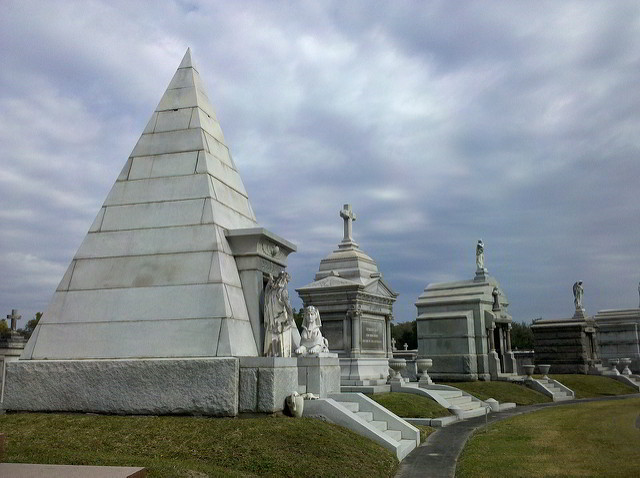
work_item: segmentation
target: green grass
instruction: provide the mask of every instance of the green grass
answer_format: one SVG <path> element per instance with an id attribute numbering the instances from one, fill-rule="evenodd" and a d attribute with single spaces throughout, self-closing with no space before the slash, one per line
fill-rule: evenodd
<path id="1" fill-rule="evenodd" d="M 575 399 L 585 398 L 600 397 L 636 393 L 636 390 L 625 384 L 608 377 L 602 376 L 575 374 L 559 374 L 555 375 L 549 374 L 549 378 L 555 379 L 575 392 Z"/>
<path id="2" fill-rule="evenodd" d="M 496 381 L 477 381 L 475 382 L 452 382 L 443 384 L 459 388 L 471 394 L 481 400 L 486 400 L 492 397 L 500 403 L 507 402 L 513 402 L 520 406 L 548 402 L 552 400 L 544 395 L 525 386 L 508 382 Z"/>
<path id="3" fill-rule="evenodd" d="M 74 414 L 40 414 L 19 413 L 0 415 L 0 432 L 7 435 L 6 462 L 61 464 L 124 466 L 143 466 L 149 469 L 149 478 L 198 476 L 201 472 L 214 477 L 255 476 L 302 477 L 392 477 L 398 463 L 393 454 L 375 443 L 344 428 L 318 420 L 306 418 L 296 419 L 285 417 L 235 418 L 161 417 L 132 417 Z"/>
<path id="4" fill-rule="evenodd" d="M 448 410 L 429 398 L 413 394 L 407 393 L 392 392 L 390 393 L 380 393 L 367 395 L 372 399 L 398 416 L 406 418 L 434 418 L 446 416 L 451 414 Z"/>
<path id="5" fill-rule="evenodd" d="M 514 477 L 625 477 L 640 476 L 640 460 L 637 451 L 640 446 L 640 398 L 631 398 L 622 400 L 584 403 L 550 408 L 504 420 L 478 432 L 467 444 L 459 460 L 456 474 L 457 478 L 475 478 L 505 476 Z"/>

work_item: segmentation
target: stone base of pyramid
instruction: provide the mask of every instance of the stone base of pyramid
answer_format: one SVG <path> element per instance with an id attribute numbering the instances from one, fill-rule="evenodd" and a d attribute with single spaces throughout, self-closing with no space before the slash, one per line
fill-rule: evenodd
<path id="1" fill-rule="evenodd" d="M 337 357 L 311 357 L 289 358 L 257 357 L 216 357 L 210 358 L 112 360 L 32 360 L 7 363 L 2 394 L 2 409 L 10 411 L 103 413 L 108 414 L 162 415 L 175 414 L 221 416 L 236 416 L 239 412 L 272 413 L 284 410 L 286 397 L 295 391 L 300 393 L 311 392 L 322 397 L 340 390 L 340 365 Z"/>

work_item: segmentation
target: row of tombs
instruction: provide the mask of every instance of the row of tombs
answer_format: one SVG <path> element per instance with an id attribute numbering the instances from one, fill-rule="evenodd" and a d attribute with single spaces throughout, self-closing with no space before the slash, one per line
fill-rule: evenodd
<path id="1" fill-rule="evenodd" d="M 16 311 L 11 314 L 12 328 L 3 368 L 2 407 L 7 410 L 72 411 L 143 414 L 189 413 L 231 417 L 243 412 L 278 412 L 292 392 L 312 400 L 309 409 L 325 416 L 358 408 L 379 419 L 383 412 L 363 396 L 351 392 L 402 389 L 405 383 L 388 367 L 399 370 L 391 342 L 392 307 L 397 295 L 384 280 L 374 260 L 361 250 L 352 237 L 355 215 L 348 204 L 340 211 L 345 233 L 337 248 L 322 260 L 313 282 L 296 290 L 306 308 L 301 332 L 295 325 L 287 291 L 287 259 L 297 246 L 260 226 L 197 70 L 188 50 L 56 290 L 49 305 L 26 345 L 15 334 Z M 417 300 L 418 358 L 436 380 L 515 380 L 519 377 L 510 339 L 511 322 L 506 295 L 484 266 L 484 244 L 479 240 L 476 249 L 476 274 L 471 280 L 428 286 Z M 576 287 L 576 314 L 570 319 L 537 322 L 533 328 L 540 340 L 539 358 L 558 372 L 598 372 L 600 363 L 596 330 L 608 333 L 607 353 L 632 357 L 634 371 L 639 372 L 638 329 L 640 310 L 607 311 L 589 319 L 581 307 L 582 287 Z M 415 445 L 417 430 L 400 422 L 388 419 L 388 438 L 405 451 Z M 424 388 L 435 387 L 426 373 L 420 383 Z"/>

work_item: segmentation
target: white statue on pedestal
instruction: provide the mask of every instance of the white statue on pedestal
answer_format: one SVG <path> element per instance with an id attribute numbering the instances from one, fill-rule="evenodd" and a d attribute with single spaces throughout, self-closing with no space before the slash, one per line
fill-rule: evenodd
<path id="1" fill-rule="evenodd" d="M 265 331 L 264 356 L 285 357 L 291 357 L 292 353 L 292 328 L 296 326 L 293 317 L 293 312 L 288 297 L 287 284 L 290 277 L 287 272 L 282 271 L 274 281 L 273 275 L 269 275 L 269 280 L 265 289 L 264 304 L 264 321 Z"/>
<path id="2" fill-rule="evenodd" d="M 314 306 L 309 306 L 305 308 L 301 334 L 300 347 L 295 350 L 297 355 L 317 354 L 321 352 L 329 352 L 328 343 L 327 339 L 323 337 L 320 330 L 321 324 L 320 315 L 318 309 Z"/>
<path id="3" fill-rule="evenodd" d="M 582 303 L 583 295 L 584 291 L 582 285 L 582 281 L 578 281 L 574 283 L 573 288 L 574 302 L 576 310 L 578 310 L 582 309 Z"/>
<path id="4" fill-rule="evenodd" d="M 482 239 L 479 239 L 476 248 L 476 260 L 477 272 L 483 272 L 485 271 L 484 264 L 484 245 Z"/>

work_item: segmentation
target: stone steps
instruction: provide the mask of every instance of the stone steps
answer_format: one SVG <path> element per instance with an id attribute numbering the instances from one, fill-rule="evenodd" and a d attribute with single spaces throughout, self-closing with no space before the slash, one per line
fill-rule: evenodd
<path id="1" fill-rule="evenodd" d="M 419 445 L 419 430 L 361 393 L 334 393 L 325 399 L 311 400 L 305 401 L 304 416 L 322 417 L 334 423 L 341 425 L 377 442 L 384 447 L 395 453 L 398 460 L 402 460 L 406 455 Z"/>
<path id="2" fill-rule="evenodd" d="M 526 386 L 544 394 L 552 399 L 554 402 L 559 401 L 571 400 L 575 398 L 575 394 L 567 388 L 562 386 L 561 383 L 551 379 L 531 379 L 524 382 Z"/>
<path id="3" fill-rule="evenodd" d="M 384 420 L 374 420 L 373 412 L 365 411 L 359 411 L 359 403 L 355 402 L 348 402 L 338 401 L 337 403 L 344 407 L 362 419 L 390 437 L 394 440 L 399 442 L 402 438 L 402 434 L 400 431 L 388 428 L 389 424 Z"/>

